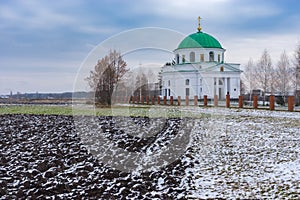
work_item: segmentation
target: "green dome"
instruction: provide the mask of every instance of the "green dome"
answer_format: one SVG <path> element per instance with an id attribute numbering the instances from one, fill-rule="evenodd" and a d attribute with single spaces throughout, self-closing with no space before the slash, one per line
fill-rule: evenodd
<path id="1" fill-rule="evenodd" d="M 221 44 L 213 37 L 210 35 L 199 31 L 199 32 L 192 34 L 186 37 L 179 45 L 177 49 L 190 48 L 222 48 Z"/>

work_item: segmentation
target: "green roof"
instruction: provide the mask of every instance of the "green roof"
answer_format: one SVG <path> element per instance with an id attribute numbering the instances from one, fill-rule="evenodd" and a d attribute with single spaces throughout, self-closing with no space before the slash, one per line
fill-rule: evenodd
<path id="1" fill-rule="evenodd" d="M 222 48 L 221 44 L 215 38 L 208 34 L 200 31 L 199 32 L 192 34 L 186 37 L 179 45 L 177 49 L 190 48 Z"/>

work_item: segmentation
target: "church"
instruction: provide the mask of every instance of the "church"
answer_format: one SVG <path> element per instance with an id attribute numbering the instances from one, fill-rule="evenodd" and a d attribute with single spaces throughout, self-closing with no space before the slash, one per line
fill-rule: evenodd
<path id="1" fill-rule="evenodd" d="M 180 95 L 182 99 L 188 96 L 189 99 L 194 99 L 194 96 L 198 96 L 198 99 L 203 99 L 205 94 L 209 99 L 213 99 L 216 94 L 219 100 L 223 100 L 226 98 L 226 94 L 230 94 L 230 99 L 238 99 L 240 92 L 240 74 L 241 76 L 240 64 L 228 63 L 224 62 L 224 54 L 226 50 L 222 47 L 219 41 L 209 34 L 203 32 L 200 23 L 200 17 L 198 17 L 198 25 L 197 32 L 189 35 L 182 40 L 174 51 L 175 58 L 172 63 L 167 63 L 162 67 L 160 75 L 161 77 L 161 95 L 166 96 L 169 100 L 171 95 L 175 99 Z"/>

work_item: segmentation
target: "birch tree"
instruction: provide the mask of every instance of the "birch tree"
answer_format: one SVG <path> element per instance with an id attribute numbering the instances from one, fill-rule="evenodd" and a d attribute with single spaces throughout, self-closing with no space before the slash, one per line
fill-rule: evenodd
<path id="1" fill-rule="evenodd" d="M 245 67 L 242 77 L 243 83 L 250 95 L 250 101 L 252 98 L 252 92 L 256 87 L 256 77 L 255 79 L 256 66 L 255 66 L 253 61 L 251 57 Z"/>
<path id="2" fill-rule="evenodd" d="M 288 57 L 285 51 L 281 54 L 281 55 L 277 65 L 276 74 L 276 79 L 275 77 L 276 83 L 276 87 L 283 97 L 284 102 L 285 104 L 285 98 L 289 91 L 291 90 L 292 86 L 292 69 L 290 66 L 289 58 Z"/>
<path id="3" fill-rule="evenodd" d="M 293 83 L 295 91 L 295 97 L 298 104 L 300 104 L 300 97 L 299 95 L 300 91 L 299 93 L 300 87 L 300 42 L 299 42 L 296 49 L 295 54 L 295 61 L 293 70 L 294 72 Z"/>
<path id="4" fill-rule="evenodd" d="M 137 75 L 136 79 L 136 83 L 135 83 L 137 90 L 136 89 L 135 94 L 141 96 L 145 96 L 149 95 L 148 79 L 145 73 L 141 72 L 143 73 Z"/>
<path id="5" fill-rule="evenodd" d="M 273 93 L 274 91 L 274 81 L 272 75 L 273 77 L 274 72 L 270 55 L 266 49 L 265 49 L 258 63 L 257 62 L 257 66 L 255 69 L 255 75 L 257 84 L 259 88 L 263 90 L 263 105 L 265 105 L 265 98 L 266 92 L 270 92 Z"/>

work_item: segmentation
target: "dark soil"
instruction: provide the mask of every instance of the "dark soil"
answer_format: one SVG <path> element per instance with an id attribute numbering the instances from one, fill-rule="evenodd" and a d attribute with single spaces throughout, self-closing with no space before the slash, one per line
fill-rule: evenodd
<path id="1" fill-rule="evenodd" d="M 180 187 L 180 181 L 186 167 L 183 162 L 179 159 L 165 167 L 159 171 L 151 172 L 146 172 L 139 175 L 135 175 L 110 168 L 94 158 L 87 150 L 81 142 L 80 138 L 75 131 L 75 127 L 72 116 L 44 115 L 0 115 L 0 199 L 156 199 L 177 199 L 179 194 L 183 198 L 189 192 Z M 140 139 L 119 131 L 117 135 L 113 134 L 116 130 L 109 123 L 109 118 L 99 118 L 100 123 L 106 124 L 106 129 L 110 130 L 107 136 L 121 148 L 131 151 L 143 151 L 147 146 L 153 142 L 158 135 L 144 139 Z M 163 185 L 158 186 L 158 179 L 162 177 L 164 181 Z M 165 129 L 171 124 L 166 122 Z M 117 141 L 124 141 L 125 137 L 125 143 Z M 176 123 L 172 123 L 176 127 Z"/>

